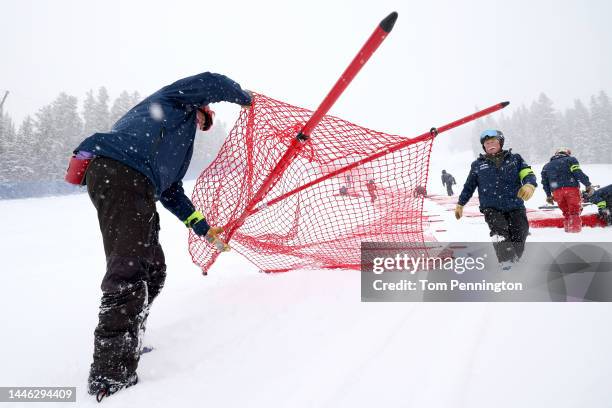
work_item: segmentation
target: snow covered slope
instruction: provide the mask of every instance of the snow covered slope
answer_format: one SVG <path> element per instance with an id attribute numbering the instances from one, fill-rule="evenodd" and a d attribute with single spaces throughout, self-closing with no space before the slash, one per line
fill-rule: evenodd
<path id="1" fill-rule="evenodd" d="M 556 304 L 360 303 L 360 274 L 353 271 L 300 271 L 271 275 L 260 273 L 236 253 L 222 254 L 208 277 L 202 277 L 187 253 L 186 230 L 172 215 L 161 209 L 162 223 L 161 239 L 168 262 L 167 284 L 151 311 L 145 343 L 157 349 L 142 357 L 139 369 L 140 383 L 103 401 L 107 407 L 157 407 L 180 406 L 234 407 L 479 407 L 610 406 L 612 328 L 610 324 L 611 304 Z M 0 276 L 0 386 L 77 386 L 77 406 L 95 406 L 97 402 L 85 392 L 100 295 L 99 284 L 106 268 L 95 212 L 86 195 L 37 199 L 0 201 L 0 220 L 2 264 Z M 455 221 L 448 211 L 434 228 L 444 227 L 449 232 L 435 234 L 438 240 L 464 239 L 487 240 L 487 231 L 482 219 Z M 609 231 L 598 230 L 587 239 L 608 239 Z M 536 231 L 530 239 L 547 239 L 550 232 Z M 442 212 L 441 207 L 428 202 L 427 210 Z M 456 173 L 457 182 L 462 184 L 463 174 Z"/>

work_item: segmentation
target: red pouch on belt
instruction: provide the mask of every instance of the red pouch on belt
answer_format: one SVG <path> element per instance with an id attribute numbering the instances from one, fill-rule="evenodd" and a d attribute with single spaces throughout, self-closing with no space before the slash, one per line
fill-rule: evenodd
<path id="1" fill-rule="evenodd" d="M 69 165 L 65 177 L 65 179 L 68 183 L 78 185 L 84 185 L 86 171 L 92 159 L 80 159 L 73 155 L 70 160 Z"/>

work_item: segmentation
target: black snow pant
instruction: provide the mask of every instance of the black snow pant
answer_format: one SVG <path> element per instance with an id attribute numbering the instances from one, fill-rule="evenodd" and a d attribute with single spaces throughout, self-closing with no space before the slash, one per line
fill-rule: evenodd
<path id="1" fill-rule="evenodd" d="M 87 171 L 86 180 L 89 195 L 97 211 L 105 251 L 107 268 L 101 285 L 102 295 L 98 325 L 94 333 L 94 350 L 89 382 L 102 378 L 124 384 L 135 375 L 142 347 L 141 343 L 149 308 L 163 286 L 166 274 L 165 258 L 158 240 L 159 228 L 159 218 L 155 204 L 154 187 L 147 177 L 135 170 L 115 160 L 100 157 L 93 160 Z"/>
<path id="2" fill-rule="evenodd" d="M 484 208 L 482 211 L 490 230 L 490 235 L 493 239 L 493 245 L 499 262 L 508 261 L 517 261 L 522 255 L 524 251 L 525 242 L 529 232 L 529 226 L 525 208 L 507 211 L 503 211 L 491 208 Z"/>
<path id="3" fill-rule="evenodd" d="M 447 183 L 446 188 L 447 188 L 447 192 L 448 196 L 452 196 L 454 194 L 453 190 L 452 185 L 451 183 Z"/>

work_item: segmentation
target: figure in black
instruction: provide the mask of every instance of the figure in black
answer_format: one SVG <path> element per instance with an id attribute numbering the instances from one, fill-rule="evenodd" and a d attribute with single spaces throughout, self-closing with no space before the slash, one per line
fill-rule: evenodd
<path id="1" fill-rule="evenodd" d="M 456 184 L 456 182 L 454 178 L 451 174 L 446 172 L 446 170 L 442 170 L 441 181 L 442 179 L 442 184 L 446 186 L 448 196 L 452 196 L 454 194 L 452 186 Z"/>

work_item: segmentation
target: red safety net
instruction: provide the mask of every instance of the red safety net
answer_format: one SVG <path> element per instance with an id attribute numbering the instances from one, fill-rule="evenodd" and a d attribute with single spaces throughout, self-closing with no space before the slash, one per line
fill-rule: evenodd
<path id="1" fill-rule="evenodd" d="M 240 253 L 265 272 L 276 272 L 302 268 L 343 268 L 360 269 L 360 243 L 364 241 L 405 242 L 423 242 L 423 195 L 418 193 L 426 184 L 430 154 L 434 136 L 417 138 L 402 148 L 371 161 L 367 159 L 409 139 L 364 128 L 332 116 L 325 116 L 305 143 L 300 143 L 296 155 L 291 157 L 285 170 L 276 166 L 296 142 L 296 137 L 313 112 L 255 93 L 252 108 L 243 110 L 216 158 L 197 180 L 192 197 L 194 205 L 204 213 L 210 225 L 221 225 L 226 230 L 221 238 L 228 239 L 232 249 Z M 217 250 L 203 239 L 190 233 L 189 248 L 194 262 L 206 272 L 218 255 Z M 258 193 L 264 183 L 272 181 L 271 189 L 258 200 Z M 365 162 L 344 172 L 346 166 L 361 161 Z M 313 185 L 300 188 L 314 181 Z"/>
<path id="2" fill-rule="evenodd" d="M 528 211 L 529 226 L 535 228 L 564 228 L 564 220 L 563 216 L 538 213 L 539 214 L 530 214 Z M 581 215 L 582 225 L 584 227 L 606 227 L 607 225 L 605 221 L 600 218 L 597 214 L 588 214 L 586 215 Z"/>

